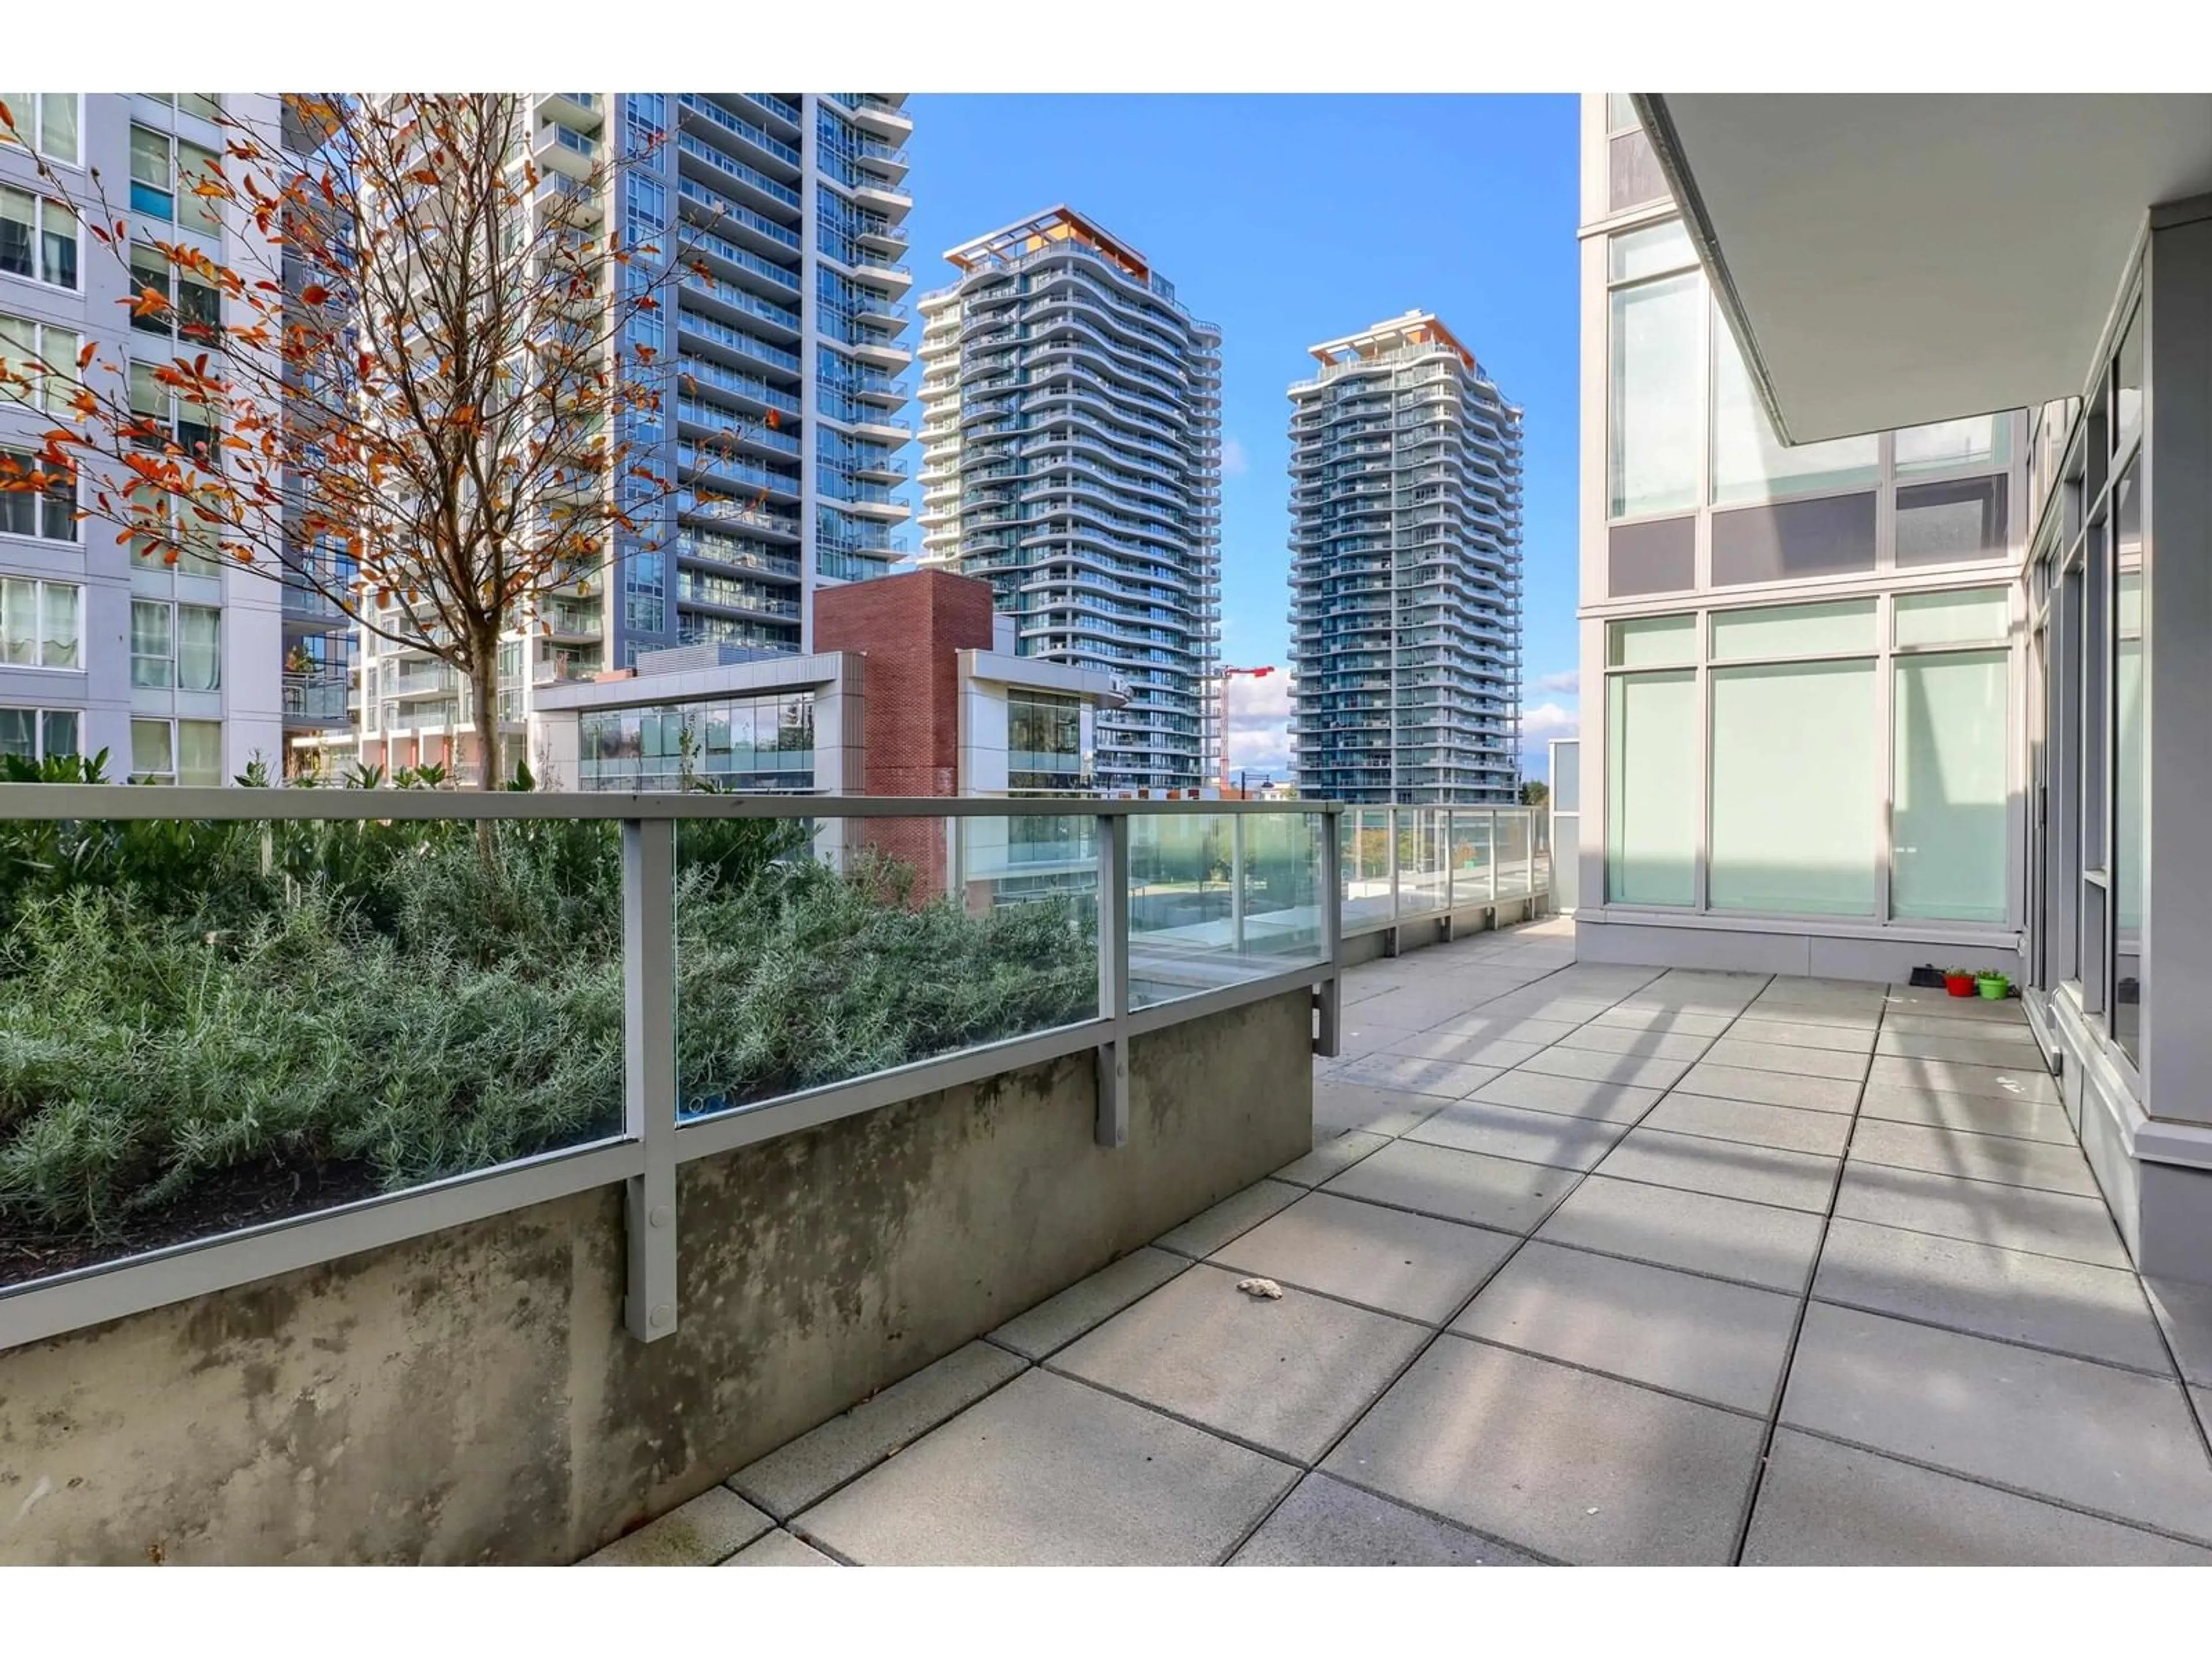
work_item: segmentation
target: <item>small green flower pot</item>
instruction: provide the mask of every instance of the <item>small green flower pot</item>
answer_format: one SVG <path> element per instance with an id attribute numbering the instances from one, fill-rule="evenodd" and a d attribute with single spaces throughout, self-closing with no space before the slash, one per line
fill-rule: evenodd
<path id="1" fill-rule="evenodd" d="M 1979 995 L 1984 1000 L 2003 1000 L 2008 995 L 2010 986 L 2008 977 L 2002 974 L 1984 974 L 1977 976 L 1976 982 Z"/>

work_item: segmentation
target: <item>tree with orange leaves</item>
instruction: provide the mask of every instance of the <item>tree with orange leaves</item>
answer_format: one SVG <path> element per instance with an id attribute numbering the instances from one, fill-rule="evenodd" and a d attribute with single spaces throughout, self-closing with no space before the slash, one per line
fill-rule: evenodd
<path id="1" fill-rule="evenodd" d="M 205 203 L 228 231 L 219 261 L 190 241 L 136 238 L 97 174 L 80 198 L 41 160 L 42 184 L 130 273 L 130 313 L 174 336 L 174 356 L 150 366 L 133 339 L 141 385 L 94 340 L 70 362 L 0 361 L 0 393 L 30 394 L 57 418 L 31 462 L 0 462 L 0 489 L 73 496 L 78 518 L 111 525 L 147 561 L 210 556 L 320 594 L 369 633 L 428 652 L 471 687 L 479 787 L 498 785 L 499 653 L 502 639 L 538 627 L 544 601 L 600 584 L 618 546 L 657 547 L 676 487 L 657 450 L 672 366 L 653 343 L 670 289 L 700 266 L 681 245 L 586 234 L 593 208 L 613 218 L 620 179 L 646 158 L 629 153 L 592 155 L 583 179 L 539 168 L 531 94 L 284 94 L 280 121 L 222 114 L 224 150 L 179 186 Z M 700 447 L 728 454 L 744 435 L 735 421 Z M 0 103 L 0 127 L 13 136 L 19 114 Z"/>

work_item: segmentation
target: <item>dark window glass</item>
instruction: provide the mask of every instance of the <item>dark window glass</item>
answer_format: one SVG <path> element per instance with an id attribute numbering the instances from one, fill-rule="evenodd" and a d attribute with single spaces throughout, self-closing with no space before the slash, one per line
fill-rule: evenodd
<path id="1" fill-rule="evenodd" d="M 1711 583 L 1717 586 L 1797 579 L 1815 575 L 1870 570 L 1875 565 L 1875 496 L 1872 493 L 1776 503 L 1714 514 L 1711 521 Z"/>
<path id="2" fill-rule="evenodd" d="M 1694 519 L 1686 518 L 1613 526 L 1608 532 L 1608 596 L 1614 598 L 1690 589 L 1694 584 Z"/>
<path id="3" fill-rule="evenodd" d="M 1897 493 L 1896 564 L 1910 566 L 2000 557 L 2006 552 L 2008 529 L 2006 478 L 1994 476 L 1899 489 Z"/>

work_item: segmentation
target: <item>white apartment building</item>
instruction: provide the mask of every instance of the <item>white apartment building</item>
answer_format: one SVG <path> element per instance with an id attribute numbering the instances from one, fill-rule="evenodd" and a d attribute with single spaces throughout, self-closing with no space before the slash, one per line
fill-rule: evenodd
<path id="1" fill-rule="evenodd" d="M 1415 311 L 1311 349 L 1319 373 L 1291 387 L 1291 626 L 1297 689 L 1293 726 L 1299 787 L 1308 794 L 1360 804 L 1512 802 L 1519 779 L 1522 411 L 1508 402 L 1466 345 L 1434 314 Z"/>
<path id="2" fill-rule="evenodd" d="M 2212 633 L 2212 100 L 2203 96 L 1592 96 L 1583 102 L 1582 672 L 1578 951 L 1583 958 L 1903 982 L 1919 966 L 2002 969 L 2017 982 L 2038 1056 L 2145 1274 L 2212 1282 L 2212 890 L 2197 849 L 2212 807 L 2212 747 L 2205 743 L 2207 633 Z M 1914 1066 L 1966 1136 L 2027 1134 L 2036 1102 L 2053 1097 L 2041 1066 L 2015 1074 L 1969 1045 Z M 2046 1205 L 2019 1238 L 2061 1219 Z"/>
<path id="3" fill-rule="evenodd" d="M 1169 282 L 1133 246 L 1062 204 L 949 251 L 959 280 L 923 297 L 923 560 L 991 581 L 999 610 L 1016 618 L 1021 654 L 1113 675 L 1127 684 L 1127 705 L 1102 718 L 1097 781 L 1103 789 L 1197 787 L 1210 755 L 1205 684 L 1218 651 L 1220 330 L 1192 316 Z"/>
<path id="4" fill-rule="evenodd" d="M 0 753 L 31 759 L 106 752 L 109 778 L 191 784 L 225 783 L 257 760 L 280 772 L 288 730 L 302 732 L 345 713 L 318 677 L 345 659 L 338 618 L 313 595 L 215 557 L 184 557 L 173 567 L 133 554 L 112 525 L 73 520 L 69 496 L 0 494 Z M 27 148 L 34 146 L 81 204 L 94 200 L 93 169 L 137 244 L 157 239 L 199 248 L 221 264 L 260 268 L 267 252 L 244 244 L 251 225 L 190 189 L 196 173 L 223 149 L 215 117 L 222 108 L 258 127 L 275 122 L 276 100 L 260 95 L 3 93 L 21 137 L 0 143 L 0 352 L 15 360 L 72 361 L 84 343 L 97 343 L 99 361 L 129 364 L 132 406 L 192 438 L 204 418 L 152 383 L 152 369 L 177 354 L 176 317 L 131 319 L 126 301 L 132 278 L 109 249 L 90 237 L 42 182 Z M 60 414 L 39 396 L 27 403 L 0 394 L 0 451 L 26 456 Z M 187 317 L 220 320 L 222 302 L 214 290 L 185 278 L 173 301 Z M 133 263 L 143 283 L 168 285 L 168 264 L 150 252 Z"/>

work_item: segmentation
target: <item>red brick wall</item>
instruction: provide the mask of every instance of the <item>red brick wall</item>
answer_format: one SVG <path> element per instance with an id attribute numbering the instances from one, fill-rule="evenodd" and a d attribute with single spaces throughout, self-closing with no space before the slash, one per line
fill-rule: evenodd
<path id="1" fill-rule="evenodd" d="M 922 571 L 817 592 L 814 603 L 814 650 L 856 652 L 863 655 L 863 793 L 872 796 L 945 797 L 958 794 L 957 651 L 992 647 L 991 589 L 981 580 L 940 571 Z M 852 841 L 872 845 L 916 868 L 918 900 L 932 899 L 944 891 L 945 838 L 942 820 L 872 820 Z"/>

